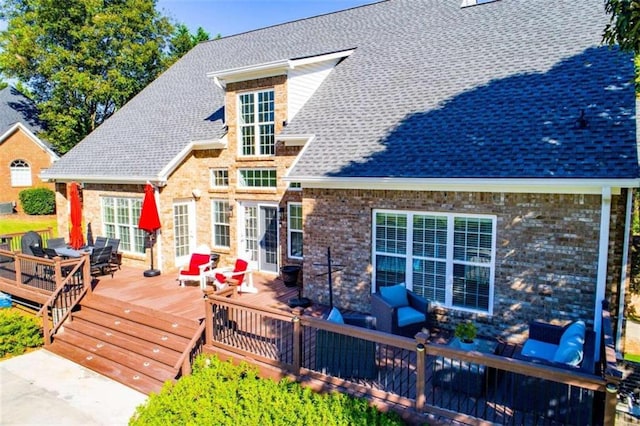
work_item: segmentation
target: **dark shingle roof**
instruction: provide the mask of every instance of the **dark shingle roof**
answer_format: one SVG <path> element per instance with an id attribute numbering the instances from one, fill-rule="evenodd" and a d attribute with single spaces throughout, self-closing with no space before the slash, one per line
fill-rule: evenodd
<path id="1" fill-rule="evenodd" d="M 8 86 L 0 91 L 0 135 L 4 134 L 6 131 L 17 123 L 21 123 L 33 133 L 36 134 L 44 129 L 44 125 L 40 120 L 38 116 L 38 111 L 35 105 L 30 99 L 26 97 L 15 88 Z"/>
<path id="2" fill-rule="evenodd" d="M 336 67 L 316 93 L 287 126 L 284 135 L 313 134 L 317 137 L 304 151 L 290 175 L 294 178 L 313 177 L 369 177 L 384 176 L 430 178 L 482 177 L 535 178 L 638 178 L 638 163 L 635 132 L 635 108 L 632 57 L 599 45 L 607 18 L 600 2 L 576 2 L 503 0 L 474 7 L 460 8 L 461 0 L 392 0 L 258 30 L 198 45 L 50 169 L 49 175 L 155 176 L 193 140 L 222 137 L 224 95 L 205 74 L 216 71 L 355 48 L 355 52 Z M 582 109 L 589 124 L 584 130 L 574 127 Z M 95 168 L 94 158 L 102 159 Z"/>

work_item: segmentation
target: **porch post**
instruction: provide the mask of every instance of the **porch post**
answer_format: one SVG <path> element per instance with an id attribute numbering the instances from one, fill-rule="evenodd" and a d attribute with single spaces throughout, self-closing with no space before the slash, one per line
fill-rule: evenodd
<path id="1" fill-rule="evenodd" d="M 293 362 L 292 369 L 293 367 L 293 372 L 296 376 L 300 375 L 302 352 L 301 348 L 302 338 L 301 339 L 302 328 L 301 328 L 299 315 L 301 315 L 301 310 L 297 307 L 293 312 L 295 316 L 292 318 L 293 326 Z"/>
<path id="2" fill-rule="evenodd" d="M 605 299 L 609 243 L 609 232 L 611 204 L 611 187 L 602 187 L 601 214 L 597 278 L 594 311 L 594 330 L 596 335 L 595 360 L 600 361 L 602 331 L 602 303 Z"/>

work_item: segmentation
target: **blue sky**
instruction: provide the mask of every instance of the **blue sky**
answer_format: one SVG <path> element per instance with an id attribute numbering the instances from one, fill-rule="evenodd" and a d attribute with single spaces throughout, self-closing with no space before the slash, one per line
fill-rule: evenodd
<path id="1" fill-rule="evenodd" d="M 162 14 L 187 25 L 191 32 L 195 32 L 198 27 L 202 27 L 213 37 L 218 34 L 226 36 L 281 23 L 346 9 L 366 4 L 374 3 L 379 0 L 158 0 L 157 8 Z"/>

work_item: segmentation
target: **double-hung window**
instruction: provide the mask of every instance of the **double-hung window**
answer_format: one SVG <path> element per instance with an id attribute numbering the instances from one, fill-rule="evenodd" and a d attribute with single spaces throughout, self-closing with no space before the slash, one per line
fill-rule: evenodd
<path id="1" fill-rule="evenodd" d="M 229 202 L 221 200 L 212 200 L 212 222 L 213 246 L 217 247 L 228 248 L 230 247 L 230 237 L 229 214 Z"/>
<path id="2" fill-rule="evenodd" d="M 374 280 L 376 288 L 402 283 L 409 289 L 435 303 L 456 309 L 492 313 L 495 264 L 495 238 L 496 220 L 495 216 L 376 210 L 374 214 L 373 237 Z"/>
<path id="3" fill-rule="evenodd" d="M 11 178 L 11 187 L 28 187 L 32 185 L 32 178 L 31 169 L 28 163 L 23 160 L 19 159 L 11 162 L 10 166 Z"/>
<path id="4" fill-rule="evenodd" d="M 210 169 L 211 177 L 210 186 L 213 188 L 227 188 L 229 184 L 229 178 L 227 169 Z"/>
<path id="5" fill-rule="evenodd" d="M 302 212 L 302 203 L 288 203 L 288 257 L 290 258 L 303 259 L 303 235 Z"/>
<path id="6" fill-rule="evenodd" d="M 137 227 L 138 221 L 141 211 L 142 199 L 134 198 L 102 197 L 102 213 L 104 232 L 105 237 L 110 238 L 116 238 L 120 239 L 120 249 L 125 252 L 145 254 L 145 232 Z"/>
<path id="7" fill-rule="evenodd" d="M 238 94 L 238 106 L 239 110 L 238 119 L 240 155 L 245 156 L 263 156 L 275 154 L 275 113 L 274 90 L 267 90 L 255 92 Z"/>

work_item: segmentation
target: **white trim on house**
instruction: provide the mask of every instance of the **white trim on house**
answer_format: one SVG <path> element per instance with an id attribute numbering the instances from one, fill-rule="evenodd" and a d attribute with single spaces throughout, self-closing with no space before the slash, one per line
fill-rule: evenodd
<path id="1" fill-rule="evenodd" d="M 18 130 L 22 130 L 30 139 L 44 151 L 48 154 L 52 161 L 57 161 L 60 157 L 50 148 L 25 126 L 19 122 L 12 126 L 5 132 L 0 136 L 0 145 L 14 133 Z"/>
<path id="2" fill-rule="evenodd" d="M 601 207 L 601 213 L 598 260 L 597 278 L 596 285 L 594 315 L 594 330 L 597 336 L 601 336 L 602 324 L 602 303 L 605 299 L 605 294 L 607 286 L 607 274 L 609 243 L 609 231 L 611 211 L 611 202 L 612 192 L 610 187 L 603 187 L 601 192 L 602 196 Z M 600 360 L 600 338 L 596 338 L 595 359 Z"/>
<path id="3" fill-rule="evenodd" d="M 276 140 L 283 142 L 285 146 L 304 146 L 315 139 L 315 135 L 310 134 L 308 135 L 281 135 L 276 137 Z"/>
<path id="4" fill-rule="evenodd" d="M 207 77 L 213 79 L 216 85 L 224 90 L 227 84 L 237 82 L 251 80 L 261 78 L 286 74 L 290 70 L 303 66 L 325 61 L 338 60 L 348 56 L 354 52 L 354 49 L 346 50 L 302 58 L 280 60 L 240 67 L 217 71 L 210 72 L 206 74 Z"/>
<path id="5" fill-rule="evenodd" d="M 369 189 L 411 191 L 449 191 L 482 192 L 538 193 L 559 194 L 602 194 L 603 187 L 609 187 L 612 195 L 620 195 L 620 188 L 634 188 L 640 186 L 640 179 L 503 179 L 481 178 L 405 178 L 383 177 L 349 178 L 333 177 L 304 177 L 298 176 L 290 177 L 286 174 L 282 179 L 288 182 L 294 181 L 301 182 L 303 188 L 344 189 Z"/>
<path id="6" fill-rule="evenodd" d="M 627 194 L 625 219 L 624 236 L 622 249 L 623 249 L 621 265 L 621 272 L 619 288 L 618 301 L 625 301 L 625 296 L 627 281 L 627 273 L 630 237 L 631 233 L 631 220 L 633 212 L 633 191 L 628 189 Z M 617 320 L 615 342 L 616 355 L 621 357 L 622 332 L 623 328 L 624 312 L 625 303 L 623 302 L 618 303 Z"/>

